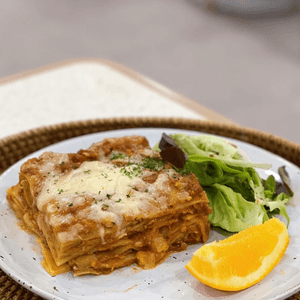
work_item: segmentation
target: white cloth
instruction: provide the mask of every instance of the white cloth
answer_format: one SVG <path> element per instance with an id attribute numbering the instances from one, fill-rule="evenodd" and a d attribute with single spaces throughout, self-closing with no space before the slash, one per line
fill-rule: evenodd
<path id="1" fill-rule="evenodd" d="M 1 111 L 0 126 L 0 138 L 42 126 L 65 122 L 100 118 L 121 117 L 144 117 L 148 116 L 165 117 L 183 117 L 197 119 L 205 119 L 204 116 L 174 101 L 167 96 L 175 93 L 143 76 L 143 80 L 157 87 L 162 93 L 107 65 L 91 62 L 80 62 L 52 69 L 0 85 L 0 107 Z"/>

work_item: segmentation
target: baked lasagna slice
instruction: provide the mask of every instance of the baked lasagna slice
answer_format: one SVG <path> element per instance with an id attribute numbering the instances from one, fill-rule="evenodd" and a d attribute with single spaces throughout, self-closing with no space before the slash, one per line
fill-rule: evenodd
<path id="1" fill-rule="evenodd" d="M 159 153 L 150 149 L 147 139 L 138 135 L 119 138 L 110 138 L 94 144 L 90 148 L 74 153 L 65 154 L 46 152 L 38 158 L 30 159 L 22 165 L 19 176 L 19 183 L 8 190 L 7 200 L 19 219 L 21 219 L 23 228 L 37 235 L 44 257 L 42 265 L 52 276 L 72 270 L 75 276 L 86 274 L 107 274 L 118 268 L 135 263 L 146 269 L 152 268 L 164 260 L 170 253 L 186 249 L 188 244 L 206 242 L 210 229 L 208 215 L 211 211 L 206 194 L 199 184 L 194 174 L 179 174 L 172 166 L 161 159 Z"/>

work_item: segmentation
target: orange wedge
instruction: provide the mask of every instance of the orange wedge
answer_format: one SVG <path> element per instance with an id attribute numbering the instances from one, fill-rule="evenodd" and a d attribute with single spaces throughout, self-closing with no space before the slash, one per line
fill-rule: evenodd
<path id="1" fill-rule="evenodd" d="M 231 291 L 238 291 L 250 287 L 263 279 L 279 262 L 284 254 L 289 243 L 289 238 L 287 229 L 285 224 L 276 218 L 273 218 L 260 225 L 253 226 L 230 237 L 222 241 L 209 243 L 203 246 L 195 252 L 191 260 L 186 267 L 191 274 L 203 283 L 209 286 L 220 290 Z"/>

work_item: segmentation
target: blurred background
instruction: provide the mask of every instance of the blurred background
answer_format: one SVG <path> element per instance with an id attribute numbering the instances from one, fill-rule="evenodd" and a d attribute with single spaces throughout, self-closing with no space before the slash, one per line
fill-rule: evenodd
<path id="1" fill-rule="evenodd" d="M 299 125 L 300 121 L 300 33 L 299 2 L 292 0 L 217 0 L 213 1 L 181 0 L 91 0 L 81 1 L 77 0 L 51 1 L 29 0 L 13 1 L 1 1 L 0 20 L 0 78 L 65 60 L 83 58 L 98 58 L 111 60 L 120 63 L 213 110 L 241 125 L 272 133 L 300 144 Z"/>

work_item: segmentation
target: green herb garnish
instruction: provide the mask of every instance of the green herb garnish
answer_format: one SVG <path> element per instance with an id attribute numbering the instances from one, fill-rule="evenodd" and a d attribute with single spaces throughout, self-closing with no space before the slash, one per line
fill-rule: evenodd
<path id="1" fill-rule="evenodd" d="M 146 169 L 155 170 L 153 171 L 158 171 L 164 168 L 164 161 L 160 159 L 157 159 L 148 157 L 144 157 L 142 160 L 141 166 Z"/>
<path id="2" fill-rule="evenodd" d="M 113 153 L 110 157 L 111 160 L 121 159 L 125 159 L 126 157 L 126 155 L 122 153 Z"/>
<path id="3" fill-rule="evenodd" d="M 59 189 L 58 187 L 58 192 L 60 195 L 63 191 L 63 189 Z"/>

